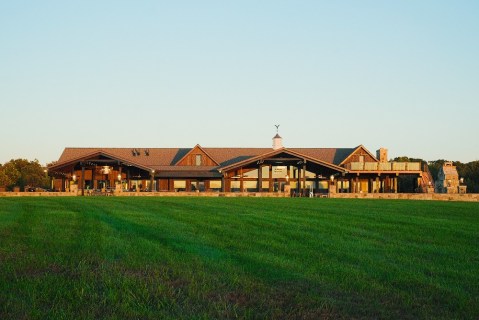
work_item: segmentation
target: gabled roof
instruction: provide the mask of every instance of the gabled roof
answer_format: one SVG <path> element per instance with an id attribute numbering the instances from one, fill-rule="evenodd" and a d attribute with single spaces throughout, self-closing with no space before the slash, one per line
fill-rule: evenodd
<path id="1" fill-rule="evenodd" d="M 66 147 L 58 161 L 50 167 L 59 168 L 79 160 L 98 155 L 104 155 L 110 158 L 134 165 L 141 168 L 145 168 L 157 170 L 164 170 L 168 167 L 173 166 L 186 157 L 195 148 L 74 148 Z M 259 156 L 278 151 L 271 148 L 222 148 L 218 147 L 210 148 L 197 145 L 197 147 L 210 157 L 220 167 L 225 167 L 245 161 Z M 288 151 L 317 162 L 338 166 L 342 163 L 354 152 L 362 146 L 354 148 L 298 148 L 278 149 Z M 203 166 L 199 166 L 198 169 L 203 170 L 208 169 Z M 139 155 L 134 155 L 134 150 L 139 151 Z M 144 152 L 148 150 L 148 156 Z"/>
<path id="2" fill-rule="evenodd" d="M 323 160 L 311 157 L 305 154 L 300 153 L 291 149 L 283 148 L 275 150 L 269 152 L 234 163 L 220 168 L 220 171 L 225 171 L 230 170 L 234 168 L 252 163 L 265 158 L 273 157 L 279 154 L 284 153 L 291 155 L 295 157 L 301 158 L 306 160 L 341 172 L 345 172 L 345 169 L 336 165 L 332 163 L 323 161 Z"/>
<path id="3" fill-rule="evenodd" d="M 141 169 L 148 171 L 152 170 L 151 166 L 146 166 L 140 163 L 124 158 L 120 155 L 111 153 L 106 151 L 102 149 L 96 149 L 90 150 L 91 148 L 86 148 L 89 150 L 84 150 L 85 152 L 81 153 L 76 153 L 74 152 L 64 157 L 66 149 L 63 153 L 58 162 L 50 166 L 48 170 L 54 170 L 54 169 L 70 165 L 73 165 L 79 162 L 86 160 L 90 160 L 93 158 L 102 156 L 131 165 L 135 166 Z M 91 150 L 93 152 L 86 152 Z"/>
<path id="4" fill-rule="evenodd" d="M 367 153 L 369 155 L 377 162 L 379 162 L 379 160 L 368 150 L 362 145 L 357 146 L 359 147 L 354 148 L 352 152 L 345 158 L 340 162 L 340 164 L 344 164 L 348 159 L 358 151 L 361 149 Z"/>
<path id="5" fill-rule="evenodd" d="M 208 152 L 203 149 L 198 143 L 197 145 L 185 154 L 185 155 L 173 164 L 178 165 L 178 163 L 179 163 L 188 156 L 196 150 L 200 150 L 202 152 L 208 157 L 217 165 L 219 165 L 219 164 L 214 158 L 210 156 Z"/>
<path id="6" fill-rule="evenodd" d="M 182 158 L 185 154 L 191 150 L 191 148 L 74 148 L 66 147 L 55 166 L 76 159 L 82 158 L 96 152 L 103 152 L 105 153 L 121 159 L 126 162 L 133 163 L 146 167 L 151 167 L 155 165 L 162 165 L 166 166 L 175 164 L 178 159 Z M 134 150 L 139 151 L 140 155 L 133 155 Z M 148 157 L 144 152 L 148 150 Z"/>

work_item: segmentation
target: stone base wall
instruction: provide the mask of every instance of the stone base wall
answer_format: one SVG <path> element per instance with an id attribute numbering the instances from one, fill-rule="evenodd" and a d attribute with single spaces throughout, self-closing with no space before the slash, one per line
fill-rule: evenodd
<path id="1" fill-rule="evenodd" d="M 342 193 L 338 194 L 331 194 L 330 197 L 332 198 L 355 199 L 393 199 L 416 200 L 424 200 L 447 201 L 456 201 L 475 202 L 479 202 L 479 194 L 453 194 L 425 193 L 360 193 Z"/>
<path id="2" fill-rule="evenodd" d="M 479 194 L 449 194 L 427 193 L 332 193 L 324 195 L 331 198 L 344 199 L 392 199 L 415 200 L 453 201 L 475 202 L 479 202 Z M 288 193 L 249 192 L 172 192 L 171 192 L 116 192 L 112 193 L 106 193 L 102 195 L 115 196 L 122 196 L 126 197 L 131 196 L 156 197 L 269 197 L 280 198 L 291 197 Z M 82 196 L 79 190 L 77 193 L 71 192 L 0 192 L 0 197 L 27 197 L 50 196 L 58 196 L 62 197 L 69 196 Z M 85 196 L 89 195 L 85 191 Z"/>
<path id="3" fill-rule="evenodd" d="M 29 197 L 48 196 L 76 196 L 76 194 L 71 192 L 0 192 L 0 197 Z"/>
<path id="4" fill-rule="evenodd" d="M 177 197 L 289 197 L 289 194 L 283 193 L 277 193 L 255 192 L 229 192 L 225 193 L 221 192 L 122 192 L 113 194 L 116 196 L 144 196 Z"/>

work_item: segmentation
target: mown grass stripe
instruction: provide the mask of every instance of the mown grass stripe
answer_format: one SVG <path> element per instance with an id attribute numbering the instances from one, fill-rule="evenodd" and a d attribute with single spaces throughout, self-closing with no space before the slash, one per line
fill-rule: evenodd
<path id="1" fill-rule="evenodd" d="M 479 298 L 478 204 L 472 203 L 416 202 L 412 201 L 316 199 L 216 198 L 72 198 L 0 198 L 0 318 L 208 318 L 339 318 L 477 318 Z"/>

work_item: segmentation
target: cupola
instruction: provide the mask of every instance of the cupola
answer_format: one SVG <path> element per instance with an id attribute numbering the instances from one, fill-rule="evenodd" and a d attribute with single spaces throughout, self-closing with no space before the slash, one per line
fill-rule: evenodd
<path id="1" fill-rule="evenodd" d="M 277 150 L 283 148 L 282 139 L 278 132 L 279 125 L 276 125 L 277 134 L 273 137 L 273 150 Z"/>

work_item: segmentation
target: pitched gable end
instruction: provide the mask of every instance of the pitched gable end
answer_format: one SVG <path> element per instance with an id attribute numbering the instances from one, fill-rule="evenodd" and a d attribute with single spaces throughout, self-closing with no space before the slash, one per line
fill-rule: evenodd
<path id="1" fill-rule="evenodd" d="M 340 165 L 342 165 L 353 162 L 379 162 L 379 160 L 368 150 L 362 145 L 359 145 L 358 147 L 354 149 L 355 150 L 341 162 Z"/>
<path id="2" fill-rule="evenodd" d="M 220 164 L 216 160 L 211 157 L 198 143 L 194 148 L 193 148 L 182 158 L 174 165 L 178 166 L 217 166 Z"/>

